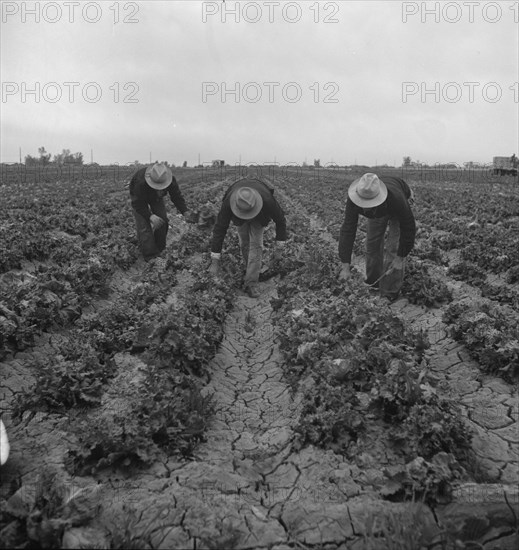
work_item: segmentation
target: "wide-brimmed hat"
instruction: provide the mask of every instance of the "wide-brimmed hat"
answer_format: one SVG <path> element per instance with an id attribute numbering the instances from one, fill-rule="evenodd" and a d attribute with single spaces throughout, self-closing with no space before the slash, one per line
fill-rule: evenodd
<path id="1" fill-rule="evenodd" d="M 263 199 L 258 191 L 249 187 L 242 187 L 232 192 L 230 199 L 230 203 L 231 209 L 235 216 L 241 219 L 252 219 L 261 211 L 263 204 Z"/>
<path id="2" fill-rule="evenodd" d="M 167 188 L 171 184 L 173 176 L 171 170 L 167 166 L 162 163 L 155 163 L 154 165 L 147 168 L 145 174 L 145 179 L 147 184 L 154 189 L 158 190 L 162 190 Z"/>
<path id="3" fill-rule="evenodd" d="M 384 183 L 380 180 L 376 174 L 371 173 L 367 173 L 355 180 L 349 187 L 348 194 L 351 200 L 358 206 L 364 208 L 373 208 L 380 205 L 386 200 L 388 193 L 387 188 Z"/>

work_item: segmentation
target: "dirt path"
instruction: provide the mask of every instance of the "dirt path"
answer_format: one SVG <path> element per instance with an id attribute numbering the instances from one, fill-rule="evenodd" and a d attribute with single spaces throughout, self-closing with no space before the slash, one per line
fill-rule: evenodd
<path id="1" fill-rule="evenodd" d="M 147 469 L 130 473 L 111 469 L 93 477 L 69 478 L 70 483 L 85 489 L 84 505 L 92 518 L 88 527 L 74 527 L 66 531 L 62 544 L 69 547 L 113 547 L 194 548 L 225 548 L 287 550 L 291 548 L 387 549 L 386 541 L 367 544 L 365 536 L 370 521 L 385 514 L 402 515 L 402 526 L 416 530 L 437 529 L 437 519 L 427 506 L 414 506 L 420 513 L 413 526 L 407 526 L 411 505 L 382 501 L 376 488 L 382 473 L 375 468 L 362 470 L 339 455 L 311 447 L 296 451 L 292 447 L 300 405 L 298 395 L 292 396 L 282 376 L 281 357 L 275 339 L 270 301 L 277 296 L 275 279 L 260 284 L 262 295 L 258 300 L 239 295 L 224 327 L 224 338 L 210 366 L 211 380 L 205 391 L 213 396 L 217 410 L 204 442 L 198 446 L 191 462 L 179 462 L 171 456 Z M 514 389 L 496 379 L 483 378 L 462 347 L 445 336 L 439 310 L 426 310 L 400 300 L 390 307 L 405 318 L 426 327 L 433 345 L 429 352 L 431 368 L 444 382 L 446 388 L 464 404 L 468 420 L 481 430 L 475 445 L 486 476 L 501 485 L 491 485 L 501 511 L 503 486 L 517 480 L 517 407 Z M 43 462 L 64 471 L 63 455 L 74 442 L 67 430 L 67 419 L 60 416 L 45 414 L 28 420 L 13 432 L 14 450 L 12 461 L 23 463 L 25 497 L 29 494 Z M 6 387 L 19 380 L 27 382 L 22 355 L 21 362 L 11 361 Z M 143 365 L 138 358 L 125 353 L 116 355 L 116 361 L 129 372 Z M 445 514 L 467 514 L 467 488 L 463 487 L 461 505 L 447 510 Z M 492 537 L 504 544 L 511 533 L 494 529 Z M 314 217 L 313 227 L 320 228 L 322 239 L 337 244 Z M 480 485 L 475 485 L 475 506 L 486 501 Z M 169 303 L 177 305 L 181 284 L 172 291 Z"/>
<path id="2" fill-rule="evenodd" d="M 474 431 L 473 448 L 479 459 L 482 480 L 507 484 L 516 484 L 519 478 L 519 431 L 518 427 L 519 405 L 517 389 L 499 378 L 483 374 L 478 365 L 470 356 L 465 347 L 448 336 L 447 327 L 441 318 L 442 309 L 427 309 L 411 304 L 405 299 L 401 299 L 391 305 L 391 309 L 425 330 L 432 345 L 427 353 L 431 370 L 441 382 L 440 386 L 445 395 L 455 399 L 462 405 L 467 423 Z"/>
<path id="3" fill-rule="evenodd" d="M 118 483 L 111 491 L 104 491 L 102 507 L 110 517 L 109 523 L 119 532 L 124 532 L 128 523 L 129 542 L 149 545 L 155 548 L 270 548 L 279 550 L 297 545 L 304 547 L 325 544 L 332 548 L 361 548 L 367 515 L 389 508 L 391 504 L 380 501 L 371 491 L 369 485 L 359 470 L 334 453 L 311 448 L 292 453 L 293 427 L 298 418 L 298 400 L 293 398 L 282 378 L 281 359 L 272 328 L 270 299 L 276 296 L 275 281 L 261 283 L 262 297 L 256 300 L 240 295 L 225 325 L 225 337 L 211 365 L 211 381 L 206 390 L 214 395 L 217 411 L 204 443 L 199 446 L 192 462 L 185 464 L 170 461 L 154 467 L 147 473 Z M 135 511 L 120 513 L 125 504 Z M 405 510 L 405 505 L 397 505 L 397 509 Z"/>

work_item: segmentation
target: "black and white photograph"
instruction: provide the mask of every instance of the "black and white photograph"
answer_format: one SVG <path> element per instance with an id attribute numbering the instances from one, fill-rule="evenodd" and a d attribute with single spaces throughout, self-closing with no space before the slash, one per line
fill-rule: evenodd
<path id="1" fill-rule="evenodd" d="M 0 548 L 60 548 L 233 550 L 517 550 L 519 543 L 519 1 L 283 0 L 0 1 Z"/>

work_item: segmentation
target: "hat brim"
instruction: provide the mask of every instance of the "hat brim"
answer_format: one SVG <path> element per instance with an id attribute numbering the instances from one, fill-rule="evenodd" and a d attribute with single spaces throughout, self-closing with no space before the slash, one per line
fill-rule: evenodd
<path id="1" fill-rule="evenodd" d="M 357 194 L 357 188 L 358 184 L 362 178 L 358 178 L 351 184 L 348 190 L 348 195 L 354 204 L 360 207 L 365 208 L 373 208 L 378 206 L 382 204 L 386 199 L 388 195 L 387 187 L 379 177 L 380 185 L 380 193 L 375 198 L 371 199 L 364 199 Z"/>
<path id="2" fill-rule="evenodd" d="M 156 190 L 163 190 L 167 188 L 171 184 L 173 176 L 171 171 L 168 167 L 167 172 L 167 178 L 165 182 L 158 183 L 153 180 L 150 175 L 151 169 L 154 167 L 147 167 L 145 174 L 145 179 L 147 184 L 152 188 Z"/>
<path id="3" fill-rule="evenodd" d="M 230 197 L 230 206 L 233 213 L 236 217 L 242 219 L 246 220 L 251 219 L 257 216 L 261 210 L 263 206 L 263 200 L 260 194 L 257 190 L 250 188 L 255 195 L 256 201 L 254 208 L 250 210 L 244 211 L 237 206 L 236 201 L 237 189 L 232 193 Z"/>

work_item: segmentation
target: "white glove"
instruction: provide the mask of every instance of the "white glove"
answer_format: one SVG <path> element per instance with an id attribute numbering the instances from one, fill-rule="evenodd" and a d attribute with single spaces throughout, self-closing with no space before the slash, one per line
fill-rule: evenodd
<path id="1" fill-rule="evenodd" d="M 165 224 L 165 221 L 161 218 L 160 217 L 155 215 L 156 214 L 152 214 L 150 217 L 150 222 L 152 229 L 154 232 Z"/>
<path id="2" fill-rule="evenodd" d="M 339 279 L 345 281 L 351 279 L 351 275 L 350 264 L 344 264 L 342 265 L 341 270 L 339 274 Z"/>
<path id="3" fill-rule="evenodd" d="M 388 273 L 391 271 L 395 270 L 399 271 L 403 270 L 404 266 L 404 258 L 397 256 L 396 256 L 392 262 L 389 268 Z"/>
<path id="4" fill-rule="evenodd" d="M 220 276 L 221 274 L 220 260 L 216 258 L 212 258 L 211 263 L 208 270 L 212 275 L 216 276 Z"/>

